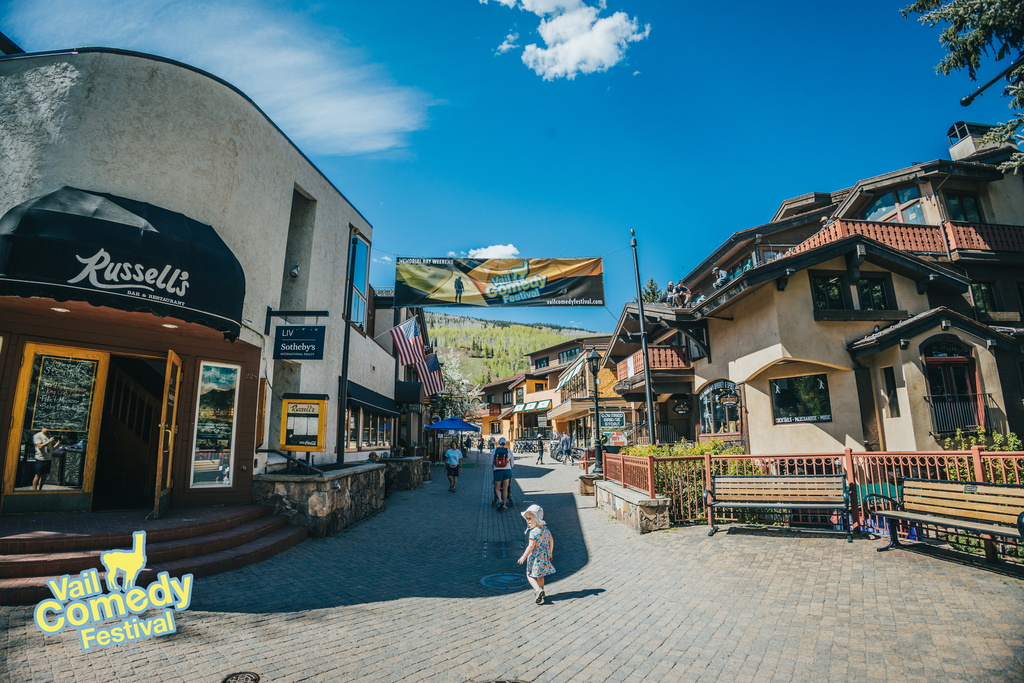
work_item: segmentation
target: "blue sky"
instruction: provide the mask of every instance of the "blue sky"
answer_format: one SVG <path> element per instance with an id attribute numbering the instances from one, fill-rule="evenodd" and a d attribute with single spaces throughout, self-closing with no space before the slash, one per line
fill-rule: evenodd
<path id="1" fill-rule="evenodd" d="M 393 256 L 440 256 L 500 245 L 522 257 L 605 256 L 607 309 L 446 309 L 451 312 L 526 322 L 554 322 L 609 332 L 623 304 L 635 295 L 628 230 L 638 231 L 642 276 L 664 284 L 685 274 L 733 232 L 767 222 L 783 200 L 806 193 L 847 188 L 859 179 L 947 155 L 946 130 L 956 121 L 1002 122 L 1011 115 L 996 86 L 966 110 L 958 100 L 975 88 L 966 75 L 938 76 L 933 67 L 943 55 L 938 30 L 899 15 L 906 1 L 869 3 L 737 2 L 726 4 L 674 1 L 608 0 L 602 9 L 594 0 L 387 0 L 294 5 L 272 2 L 164 2 L 157 0 L 21 0 L 0 4 L 0 29 L 29 51 L 96 45 L 135 49 L 179 59 L 221 76 L 250 94 L 374 225 L 372 285 L 393 284 Z M 1003 68 L 988 62 L 979 75 L 985 81 Z"/>

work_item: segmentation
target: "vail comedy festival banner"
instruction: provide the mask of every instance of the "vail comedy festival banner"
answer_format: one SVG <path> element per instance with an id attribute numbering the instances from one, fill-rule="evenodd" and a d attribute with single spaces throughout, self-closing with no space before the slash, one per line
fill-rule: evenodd
<path id="1" fill-rule="evenodd" d="M 600 258 L 578 259 L 491 259 L 483 260 L 459 258 L 397 258 L 396 266 L 395 307 L 444 306 L 604 306 L 603 264 Z"/>

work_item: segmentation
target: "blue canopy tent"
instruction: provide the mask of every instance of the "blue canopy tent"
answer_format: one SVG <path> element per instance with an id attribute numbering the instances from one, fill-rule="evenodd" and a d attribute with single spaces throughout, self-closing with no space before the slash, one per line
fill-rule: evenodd
<path id="1" fill-rule="evenodd" d="M 458 431 L 480 431 L 480 428 L 455 417 L 451 417 L 425 427 L 426 429 L 447 431 L 451 430 Z"/>

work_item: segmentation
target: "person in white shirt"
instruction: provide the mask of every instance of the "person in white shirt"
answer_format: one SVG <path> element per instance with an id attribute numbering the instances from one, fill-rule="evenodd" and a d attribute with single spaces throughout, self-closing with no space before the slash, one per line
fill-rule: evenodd
<path id="1" fill-rule="evenodd" d="M 33 490 L 41 491 L 50 471 L 52 462 L 52 449 L 60 443 L 58 437 L 51 437 L 47 436 L 48 429 L 44 427 L 33 436 L 33 443 L 35 450 L 33 465 L 34 469 Z"/>
<path id="2" fill-rule="evenodd" d="M 449 491 L 454 493 L 456 490 L 457 479 L 461 471 L 460 463 L 464 453 L 458 448 L 458 443 L 453 441 L 444 455 L 446 462 L 446 473 L 449 479 L 450 483 Z"/>

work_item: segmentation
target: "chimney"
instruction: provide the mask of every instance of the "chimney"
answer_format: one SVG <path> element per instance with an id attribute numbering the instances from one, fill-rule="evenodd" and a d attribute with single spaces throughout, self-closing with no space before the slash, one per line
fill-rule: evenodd
<path id="1" fill-rule="evenodd" d="M 960 121 L 954 124 L 949 130 L 947 134 L 950 144 L 950 158 L 955 161 L 963 160 L 981 151 L 999 148 L 998 143 L 980 143 L 981 137 L 991 129 L 993 125 L 964 122 Z"/>

